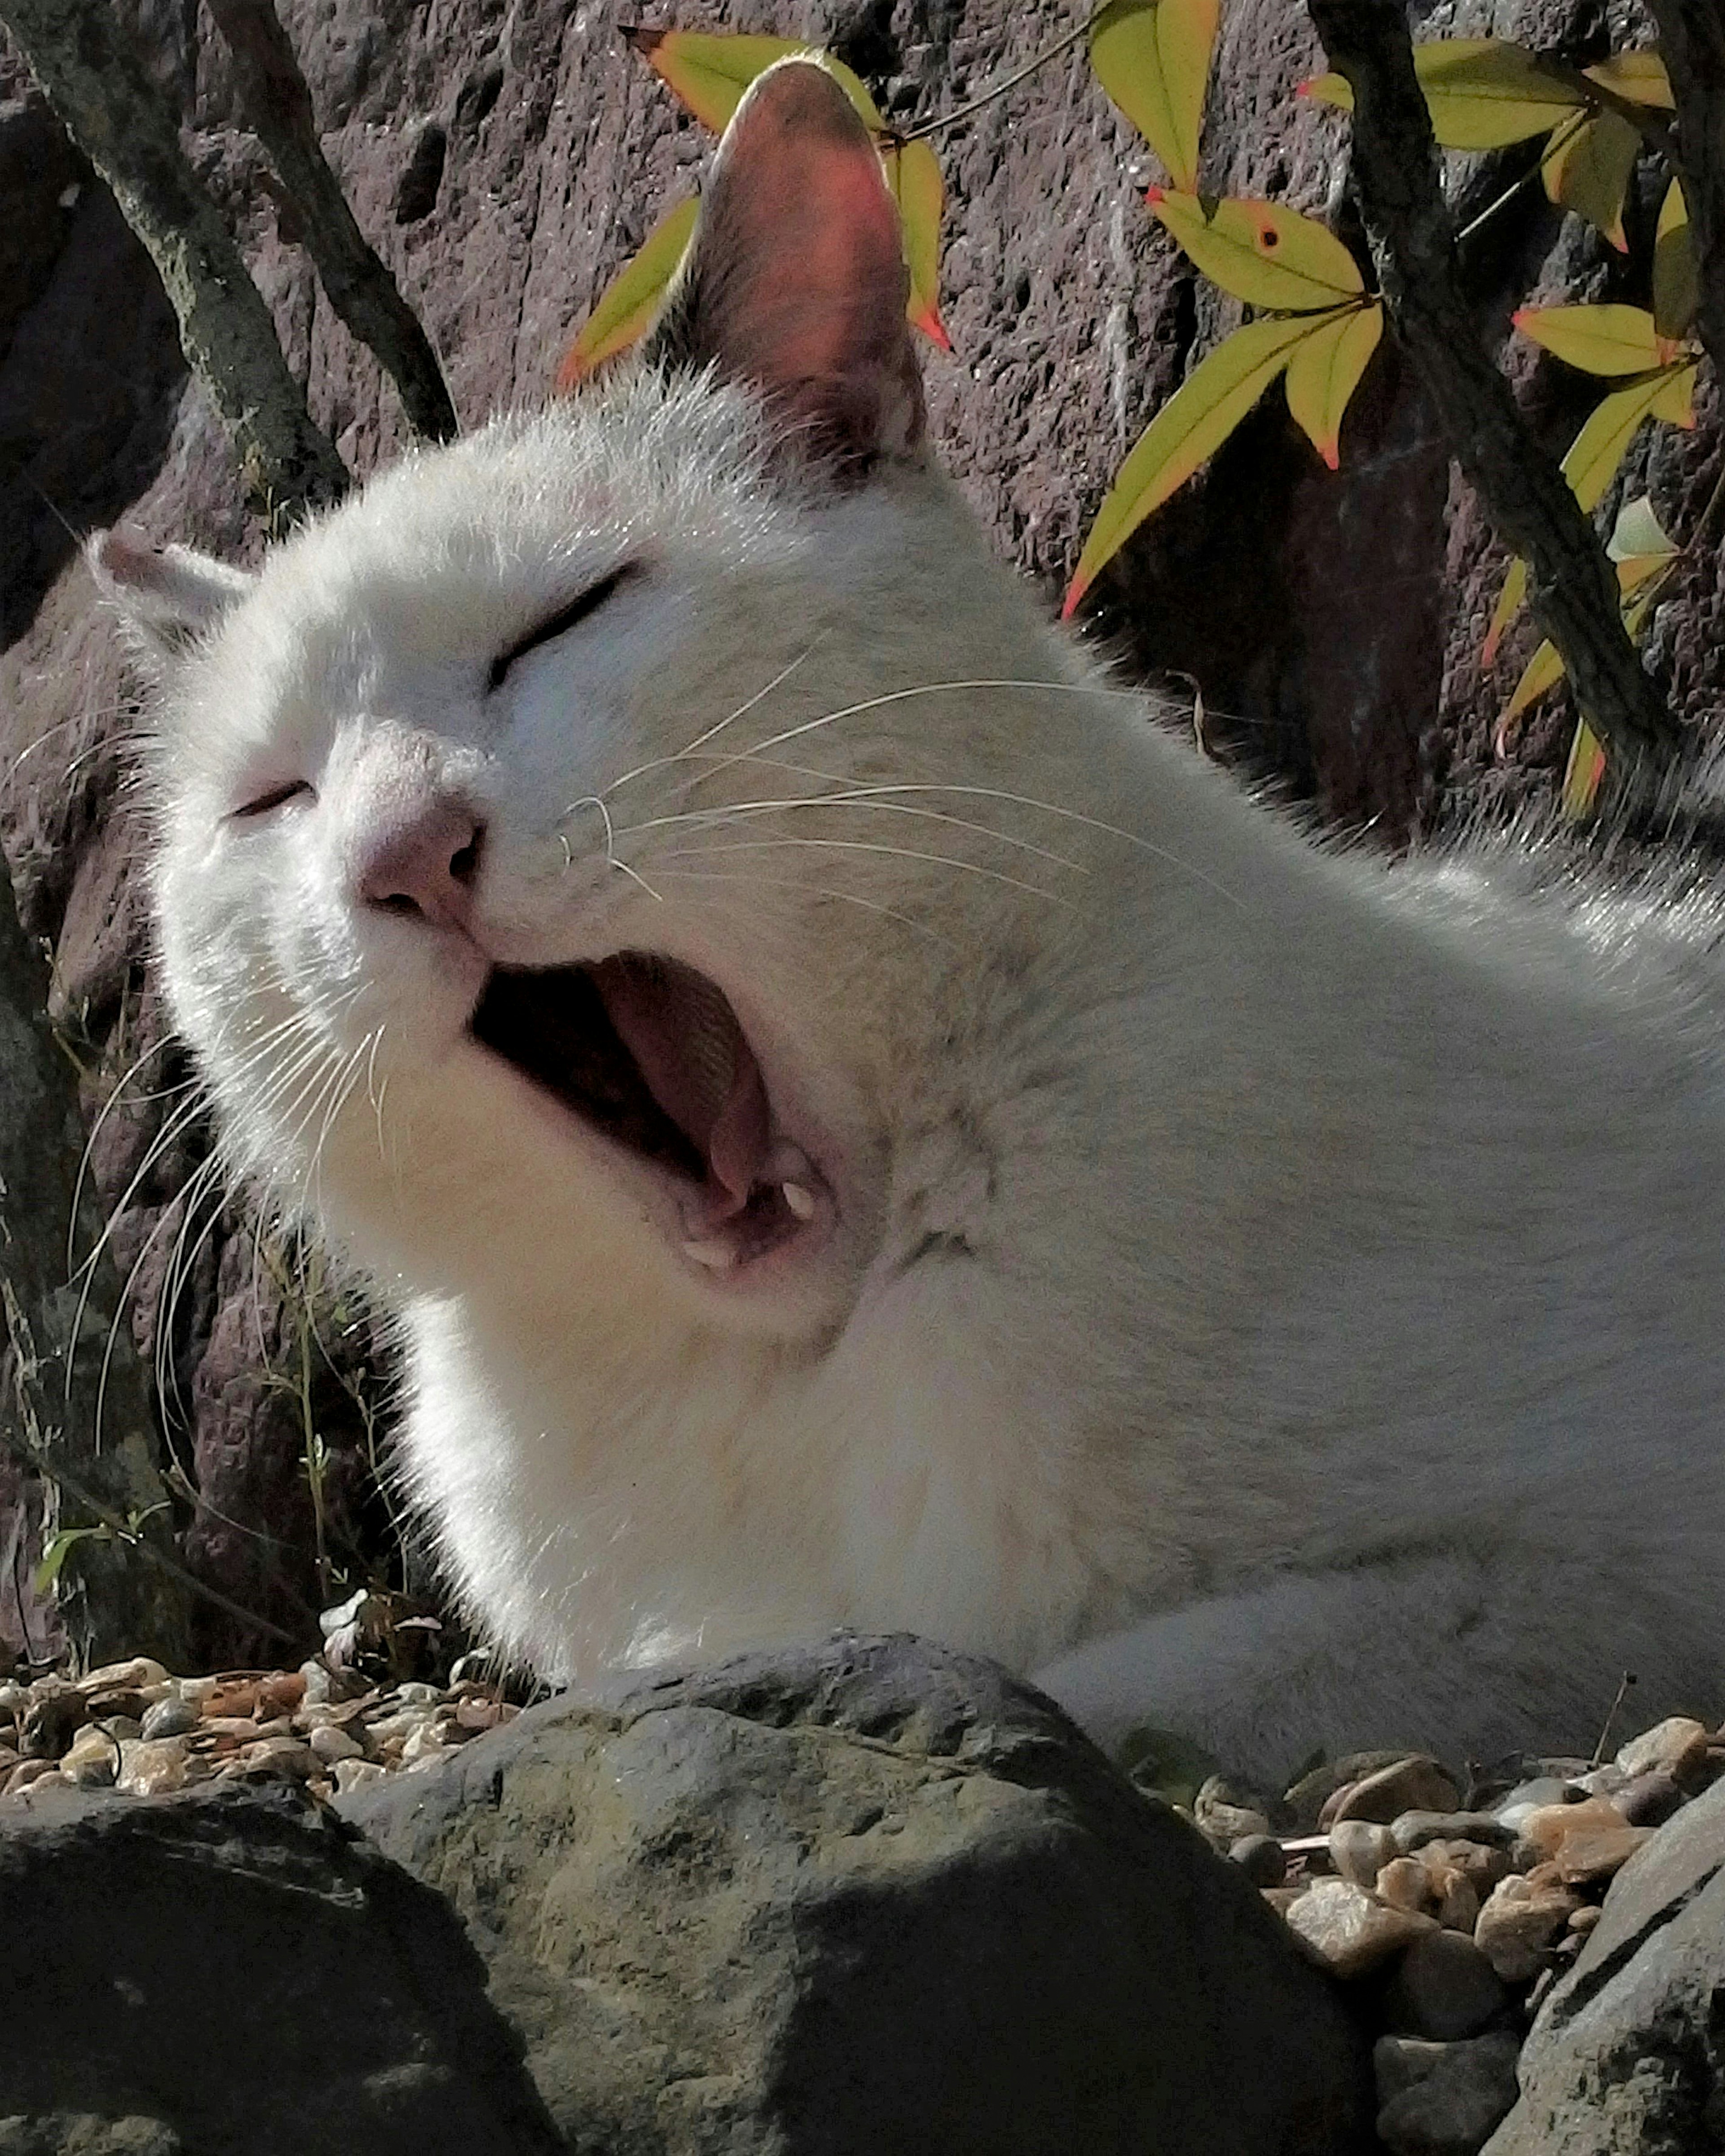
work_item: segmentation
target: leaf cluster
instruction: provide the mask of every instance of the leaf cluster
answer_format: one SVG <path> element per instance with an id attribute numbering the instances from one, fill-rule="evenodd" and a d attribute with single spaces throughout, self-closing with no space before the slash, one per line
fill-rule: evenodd
<path id="1" fill-rule="evenodd" d="M 1271 200 L 1211 197 L 1199 185 L 1202 128 L 1222 0 L 1109 0 L 1031 67 L 1082 39 L 1098 83 L 1158 155 L 1169 182 L 1148 189 L 1147 207 L 1203 276 L 1246 310 L 1246 320 L 1193 368 L 1129 452 L 1097 511 L 1064 599 L 1068 619 L 1130 535 L 1210 459 L 1277 380 L 1291 417 L 1330 470 L 1340 468 L 1343 421 L 1383 336 L 1385 308 L 1348 248 L 1319 220 Z M 1670 158 L 1672 87 L 1656 50 L 1624 51 L 1583 70 L 1508 39 L 1436 38 L 1415 47 L 1414 64 L 1440 146 L 1477 152 L 1543 137 L 1534 170 L 1554 205 L 1585 218 L 1625 252 L 1624 202 L 1638 157 L 1650 148 Z M 1584 509 L 1599 502 L 1645 419 L 1690 427 L 1701 351 L 1694 336 L 1697 276 L 1681 185 L 1671 175 L 1654 246 L 1650 308 L 1612 305 L 1523 308 L 1514 326 L 1564 362 L 1613 382 L 1563 459 L 1563 472 Z M 1024 68 L 958 113 L 906 133 L 887 126 L 865 85 L 843 64 L 824 55 L 872 134 L 901 213 L 912 324 L 950 350 L 938 304 L 938 247 L 944 182 L 927 136 L 1024 79 Z M 634 28 L 624 34 L 691 113 L 721 131 L 759 71 L 804 46 L 778 38 Z M 656 311 L 695 228 L 694 198 L 672 207 L 603 294 L 565 357 L 557 386 L 567 391 L 642 334 Z M 1642 501 L 1625 509 L 1613 543 L 1628 629 L 1639 635 L 1681 554 Z M 1548 642 L 1529 661 L 1498 723 L 1500 745 L 1529 705 L 1563 676 L 1563 660 Z M 1584 716 L 1579 723 L 1564 798 L 1578 814 L 1591 802 L 1604 757 Z M 1517 560 L 1507 576 L 1481 654 L 1488 665 L 1526 598 L 1527 566 Z M 1299 95 L 1351 111 L 1352 90 L 1339 74 L 1301 84 Z"/>

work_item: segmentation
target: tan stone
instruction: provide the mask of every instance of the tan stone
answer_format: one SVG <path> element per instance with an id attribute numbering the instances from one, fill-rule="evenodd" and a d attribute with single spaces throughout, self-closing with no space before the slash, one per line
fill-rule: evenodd
<path id="1" fill-rule="evenodd" d="M 1562 1843 L 1574 1835 L 1625 1829 L 1628 1823 L 1615 1805 L 1604 1797 L 1592 1797 L 1576 1804 L 1543 1806 L 1529 1814 L 1521 1827 L 1522 1839 L 1548 1858 L 1555 1856 Z"/>
<path id="2" fill-rule="evenodd" d="M 1705 1770 L 1709 1734 L 1706 1726 L 1693 1717 L 1671 1717 L 1623 1745 L 1616 1757 L 1616 1764 L 1625 1775 L 1630 1778 L 1655 1770 L 1663 1770 L 1681 1784 L 1690 1783 Z"/>
<path id="3" fill-rule="evenodd" d="M 172 1736 L 167 1738 L 136 1740 L 121 1743 L 119 1770 L 114 1784 L 123 1794 L 151 1795 L 186 1786 L 191 1758 L 190 1745 L 184 1736 Z"/>
<path id="4" fill-rule="evenodd" d="M 120 1743 L 98 1724 L 87 1724 L 80 1730 L 59 1764 L 64 1779 L 82 1788 L 91 1789 L 112 1787 L 119 1765 Z"/>
<path id="5" fill-rule="evenodd" d="M 1355 1818 L 1389 1824 L 1409 1811 L 1455 1812 L 1460 1805 L 1460 1794 L 1453 1779 L 1435 1760 L 1424 1755 L 1413 1755 L 1356 1781 L 1345 1793 L 1330 1816 L 1330 1823 Z"/>
<path id="6" fill-rule="evenodd" d="M 1565 1928 L 1577 1904 L 1577 1897 L 1561 1887 L 1538 1887 L 1527 1877 L 1512 1874 L 1495 1887 L 1481 1910 L 1474 1931 L 1474 1939 L 1502 1979 L 1517 1984 L 1533 1977 L 1543 1964 L 1546 1949 Z"/>
<path id="7" fill-rule="evenodd" d="M 1285 1913 L 1289 1928 L 1307 1949 L 1336 1975 L 1345 1978 L 1359 1974 L 1384 1961 L 1416 1937 L 1437 1928 L 1432 1917 L 1390 1906 L 1349 1881 L 1331 1879 L 1317 1881 Z"/>
<path id="8" fill-rule="evenodd" d="M 1625 1825 L 1615 1829 L 1605 1829 L 1565 1836 L 1554 1859 L 1560 1881 L 1568 1885 L 1583 1885 L 1599 1882 L 1613 1876 L 1656 1830 Z"/>
<path id="9" fill-rule="evenodd" d="M 1410 1911 L 1424 1911 L 1435 1897 L 1434 1879 L 1430 1867 L 1415 1856 L 1399 1856 L 1381 1866 L 1376 1881 L 1376 1892 L 1381 1899 L 1393 1907 Z"/>

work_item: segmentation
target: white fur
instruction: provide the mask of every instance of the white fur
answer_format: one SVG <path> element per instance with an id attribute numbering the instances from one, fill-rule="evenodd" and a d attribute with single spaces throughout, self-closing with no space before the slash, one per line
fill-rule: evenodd
<path id="1" fill-rule="evenodd" d="M 831 497 L 774 475 L 747 394 L 650 376 L 403 464 L 270 556 L 253 589 L 172 674 L 154 764 L 161 814 L 154 883 L 167 988 L 222 1108 L 236 1166 L 312 1217 L 403 1319 L 413 1372 L 403 1455 L 467 1604 L 552 1679 L 851 1626 L 914 1629 L 1036 1671 L 1105 1737 L 1147 1720 L 1266 1770 L 1312 1748 L 1411 1739 L 1456 1752 L 1589 1744 L 1625 1667 L 1645 1710 L 1718 1710 L 1725 1532 L 1719 1442 L 1725 1252 L 1718 1014 L 1692 987 L 1710 911 L 1634 930 L 1603 896 L 1580 908 L 1507 897 L 1464 859 L 1401 870 L 1316 849 L 1085 673 L 1000 569 L 945 484 L 912 469 Z M 641 947 L 698 965 L 731 997 L 788 1119 L 826 1166 L 838 1219 L 815 1253 L 754 1287 L 707 1278 L 682 1257 L 655 1183 L 465 1036 L 485 962 L 417 921 L 365 914 L 351 882 L 369 770 L 416 742 L 484 808 L 490 833 L 479 921 L 494 957 L 544 964 Z M 648 564 L 600 613 L 483 693 L 488 656 L 624 557 Z M 843 782 L 955 789 L 875 796 L 876 806 L 750 809 Z M 236 804 L 303 773 L 319 796 L 236 824 Z M 678 759 L 734 712 L 710 743 L 820 772 Z M 679 810 L 730 809 L 709 829 L 640 827 Z"/>

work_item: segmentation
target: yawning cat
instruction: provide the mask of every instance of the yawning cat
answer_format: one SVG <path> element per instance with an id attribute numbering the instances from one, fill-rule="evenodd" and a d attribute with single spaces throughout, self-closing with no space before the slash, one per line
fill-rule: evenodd
<path id="1" fill-rule="evenodd" d="M 761 77 L 726 133 L 677 290 L 639 363 L 575 399 L 404 461 L 247 573 L 116 532 L 90 557 L 156 668 L 154 893 L 167 989 L 220 1110 L 231 1161 L 358 1266 L 400 1322 L 412 1374 L 402 1456 L 465 1600 L 494 1635 L 554 1680 L 854 1626 L 914 1629 L 1034 1671 L 1103 1737 L 1149 1722 L 1266 1771 L 1311 1748 L 1414 1738 L 1456 1753 L 1590 1743 L 1624 1668 L 1640 1673 L 1641 1710 L 1717 1710 L 1725 1621 L 1725 1466 L 1719 1451 L 1725 1301 L 1725 1112 L 1717 1019 L 1692 985 L 1713 918 L 1514 900 L 1466 859 L 1402 870 L 1317 849 L 1094 678 L 1002 568 L 927 455 L 896 214 L 871 142 L 829 74 L 802 59 Z"/>

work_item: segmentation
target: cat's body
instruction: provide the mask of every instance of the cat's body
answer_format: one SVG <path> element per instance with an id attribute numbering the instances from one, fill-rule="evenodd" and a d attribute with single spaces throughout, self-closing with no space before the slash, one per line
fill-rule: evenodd
<path id="1" fill-rule="evenodd" d="M 311 1214 L 401 1316 L 412 1373 L 403 1455 L 466 1598 L 496 1635 L 552 1678 L 854 1626 L 915 1629 L 1037 1671 L 1106 1737 L 1137 1721 L 1181 1730 L 1241 1765 L 1401 1737 L 1474 1750 L 1589 1742 L 1625 1667 L 1646 1709 L 1717 1707 L 1725 1590 L 1725 1171 L 1720 1014 L 1693 988 L 1707 921 L 1504 899 L 1479 865 L 1396 871 L 1312 847 L 1087 675 L 998 567 L 957 497 L 923 464 L 896 312 L 827 407 L 811 407 L 809 321 L 792 324 L 794 367 L 735 352 L 736 283 L 694 275 L 674 311 L 674 340 L 744 387 L 649 365 L 631 381 L 397 469 L 247 581 L 111 539 L 96 561 L 136 619 L 198 647 L 170 662 L 155 882 L 167 986 L 223 1109 L 235 1164 Z M 616 1107 L 661 1160 L 598 1132 L 517 1065 L 556 1080 L 601 1004 L 660 1105 Z M 788 118 L 752 98 L 728 138 L 706 248 L 770 247 L 721 186 L 811 125 L 781 80 Z M 870 429 L 867 480 L 785 455 L 783 408 L 811 429 Z M 840 196 L 873 215 L 842 126 L 822 108 L 812 125 Z"/>

